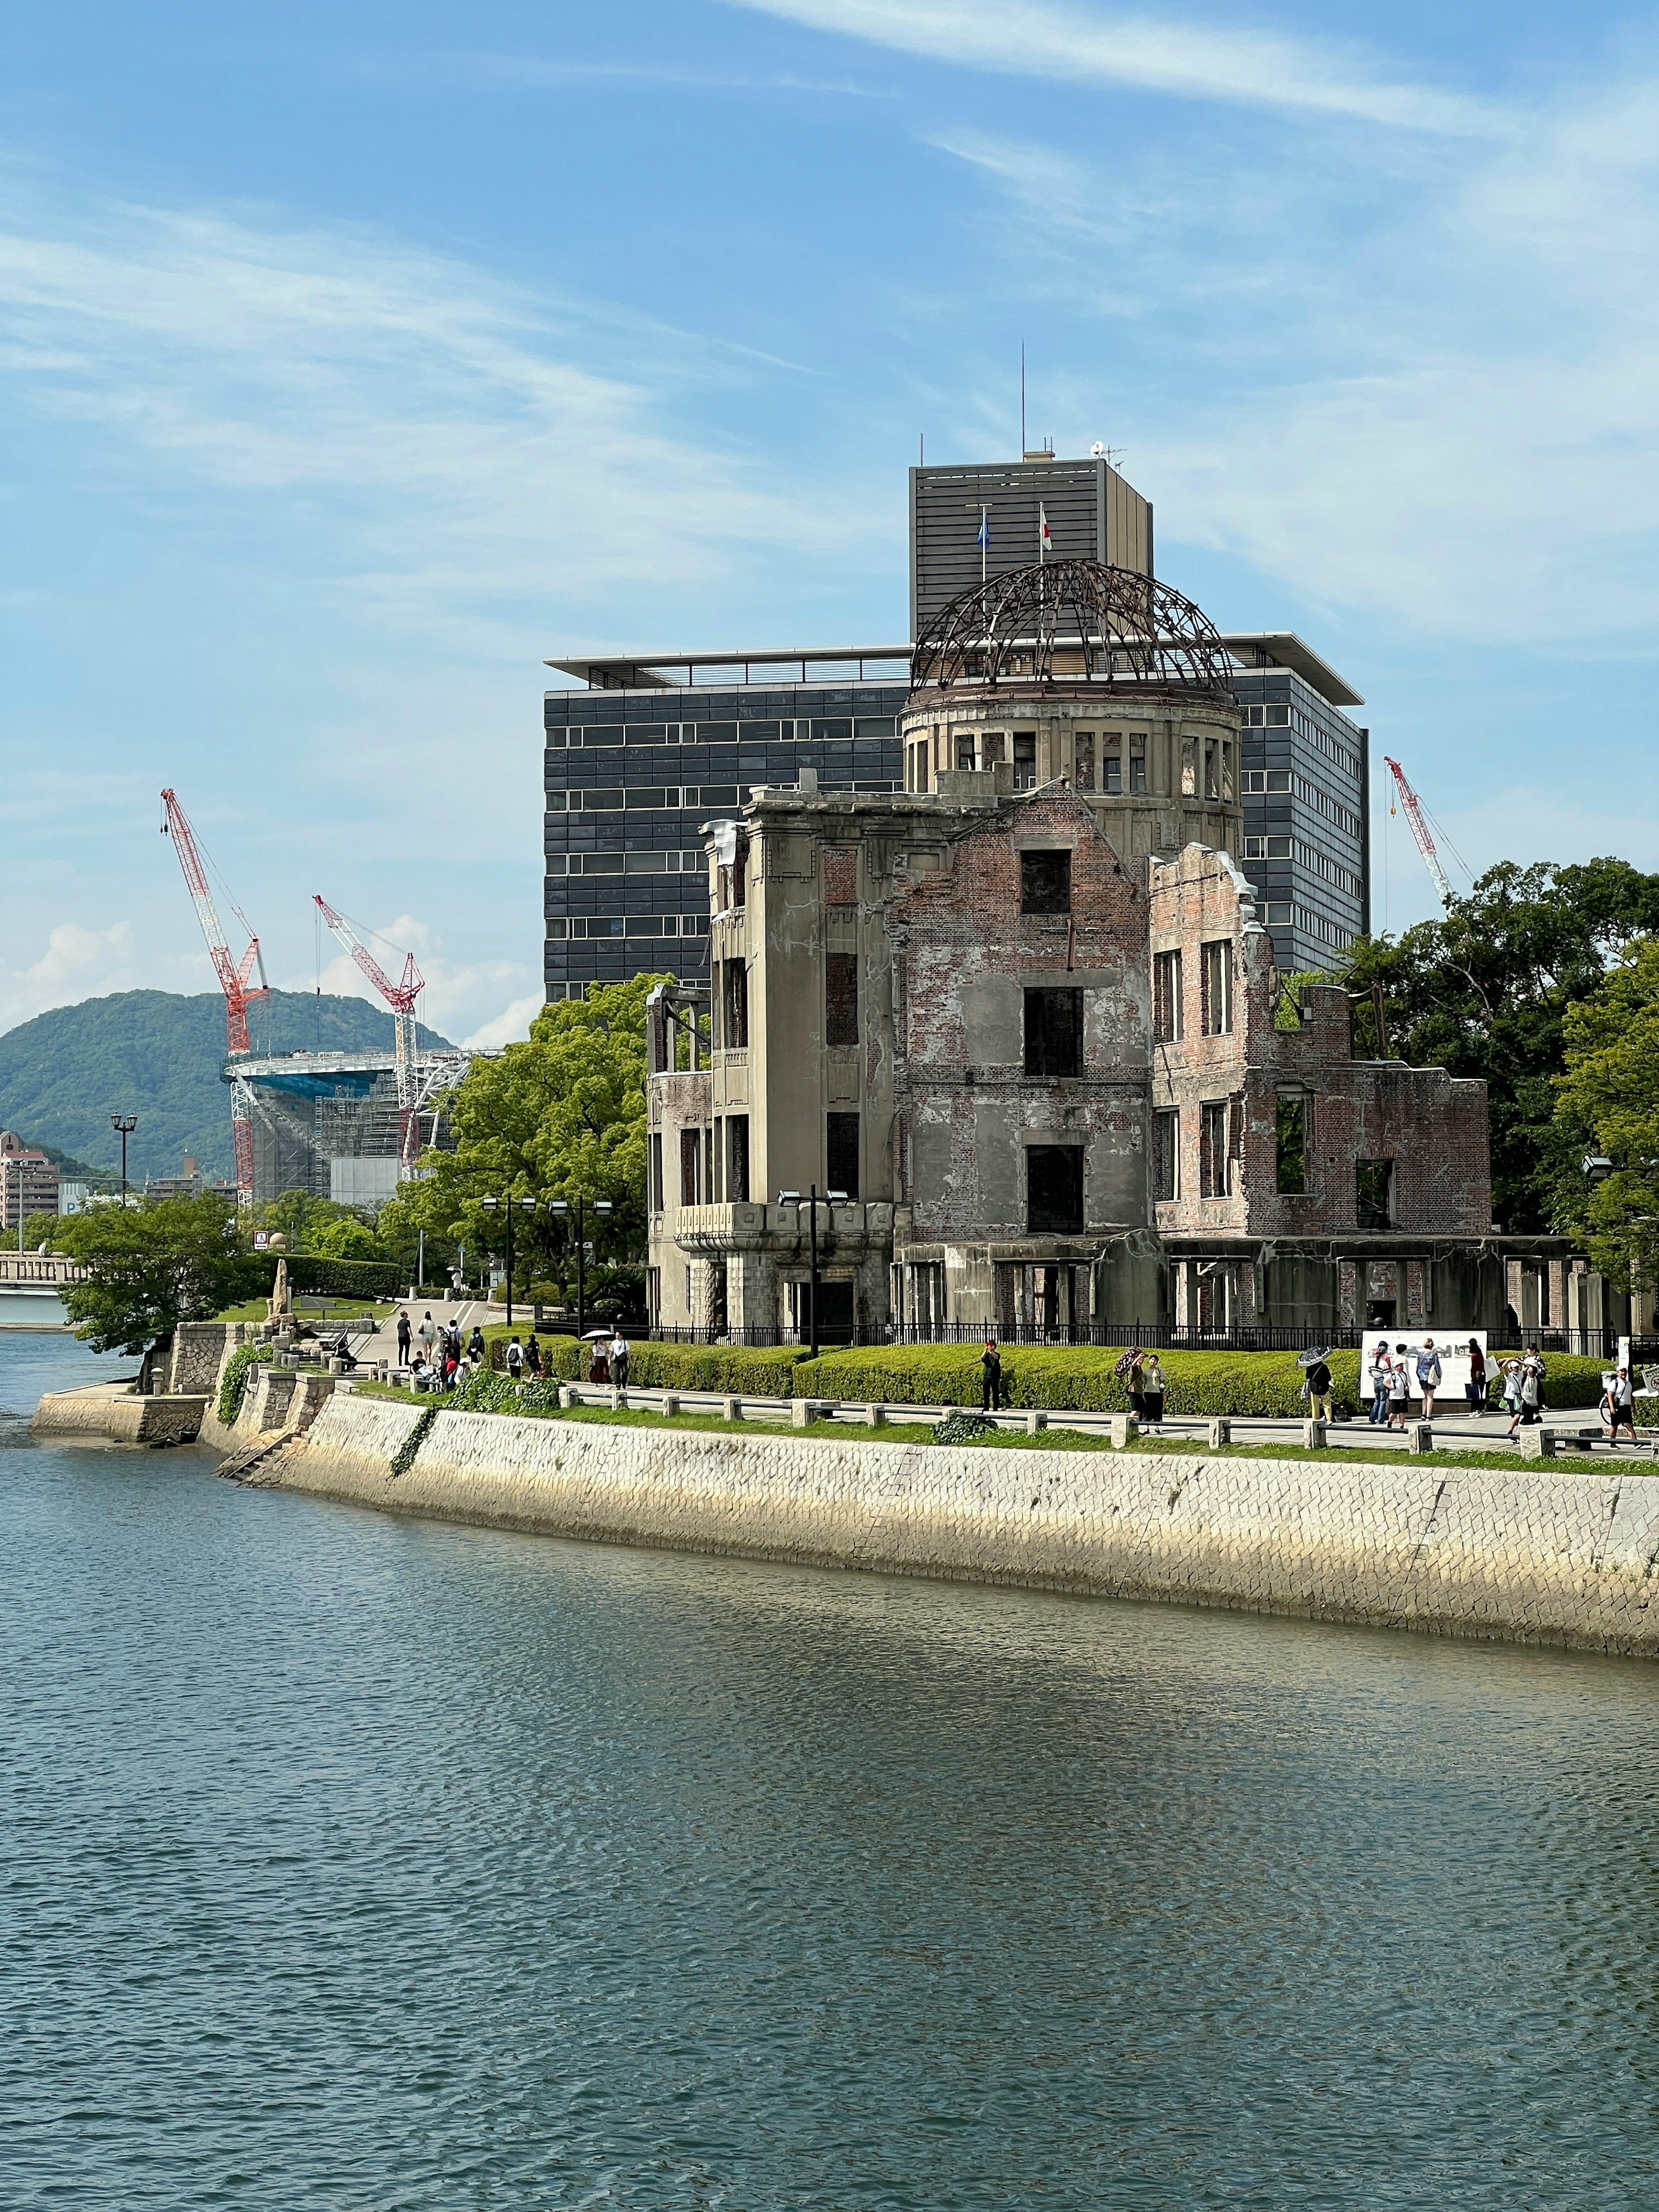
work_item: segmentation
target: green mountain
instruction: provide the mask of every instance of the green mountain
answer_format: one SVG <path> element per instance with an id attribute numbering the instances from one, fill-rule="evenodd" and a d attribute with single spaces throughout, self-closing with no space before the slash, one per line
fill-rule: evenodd
<path id="1" fill-rule="evenodd" d="M 137 989 L 50 1011 L 0 1036 L 0 1123 L 34 1145 L 60 1150 L 99 1170 L 120 1169 L 120 1141 L 109 1125 L 112 1114 L 130 1111 L 139 1117 L 128 1149 L 130 1179 L 177 1175 L 184 1155 L 195 1154 L 205 1178 L 233 1176 L 228 1089 L 220 1079 L 226 1052 L 224 1000 L 216 994 L 188 996 Z M 356 998 L 275 992 L 249 1008 L 251 1040 L 255 1052 L 392 1050 L 393 1027 L 390 1013 Z M 420 1042 L 442 1048 L 449 1041 L 422 1027 Z"/>

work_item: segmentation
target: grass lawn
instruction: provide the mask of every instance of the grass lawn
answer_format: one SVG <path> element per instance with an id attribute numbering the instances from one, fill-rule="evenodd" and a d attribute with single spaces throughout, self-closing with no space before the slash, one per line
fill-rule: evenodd
<path id="1" fill-rule="evenodd" d="M 303 1305 L 295 1301 L 295 1316 L 301 1322 L 325 1322 L 336 1316 L 349 1316 L 372 1315 L 378 1322 L 396 1312 L 398 1302 L 370 1301 L 350 1297 L 319 1298 L 313 1302 L 308 1298 Z M 269 1298 L 259 1297 L 222 1310 L 213 1316 L 214 1321 L 224 1322 L 264 1321 L 269 1317 Z"/>
<path id="2" fill-rule="evenodd" d="M 1314 1460 L 1325 1463 L 1430 1466 L 1504 1472 L 1516 1467 L 1606 1475 L 1614 1468 L 1614 1455 L 1560 1455 L 1553 1461 L 1521 1462 L 1518 1452 L 1439 1450 L 1414 1460 L 1403 1452 L 1358 1448 L 1310 1451 L 1297 1444 L 1272 1443 L 1212 1449 L 1200 1440 L 1141 1437 L 1126 1449 L 1147 1455 L 1209 1459 Z M 556 1410 L 531 1410 L 520 1417 L 585 1425 L 726 1433 L 749 1426 L 846 1443 L 897 1443 L 931 1447 L 932 1428 L 926 1423 L 896 1422 L 876 1429 L 843 1421 L 818 1420 L 799 1431 L 777 1413 L 755 1413 L 736 1425 L 708 1412 L 687 1412 L 671 1418 L 647 1409 L 615 1412 L 607 1407 L 583 1407 Z M 1051 1427 L 1033 1436 L 1023 1431 L 1000 1431 L 975 1440 L 971 1449 L 1112 1453 L 1109 1438 L 1062 1427 Z M 443 1409 L 445 1401 L 393 1386 L 359 1382 L 357 1394 Z M 1655 1473 L 1655 1462 L 1623 1447 L 1619 1465 L 1645 1476 Z"/>

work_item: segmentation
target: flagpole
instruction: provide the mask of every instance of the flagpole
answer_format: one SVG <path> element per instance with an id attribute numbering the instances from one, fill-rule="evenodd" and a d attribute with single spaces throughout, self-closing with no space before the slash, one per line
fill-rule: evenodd
<path id="1" fill-rule="evenodd" d="M 980 535 L 980 544 L 981 554 L 981 584 L 986 583 L 988 546 L 988 509 L 981 506 L 981 525 Z"/>

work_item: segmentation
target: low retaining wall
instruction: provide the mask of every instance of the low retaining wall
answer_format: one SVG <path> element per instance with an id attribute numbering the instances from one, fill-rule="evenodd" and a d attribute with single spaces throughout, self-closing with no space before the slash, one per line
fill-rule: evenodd
<path id="1" fill-rule="evenodd" d="M 433 1517 L 600 1541 L 1233 1608 L 1641 1656 L 1659 1656 L 1659 1479 L 1615 1469 L 1604 1475 L 1474 1470 L 1135 1453 L 1087 1455 L 602 1425 L 458 1413 L 336 1394 L 280 1460 L 274 1486 Z M 409 1472 L 394 1475 L 391 1462 L 423 1419 L 428 1422 Z"/>
<path id="2" fill-rule="evenodd" d="M 137 1396 L 114 1390 L 99 1389 L 43 1395 L 31 1420 L 31 1430 L 44 1434 L 94 1437 L 118 1443 L 166 1446 L 197 1441 L 209 1401 L 205 1396 Z"/>

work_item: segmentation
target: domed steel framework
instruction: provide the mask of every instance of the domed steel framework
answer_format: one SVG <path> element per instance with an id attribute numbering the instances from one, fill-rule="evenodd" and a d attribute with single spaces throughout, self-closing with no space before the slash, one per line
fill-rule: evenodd
<path id="1" fill-rule="evenodd" d="M 1231 707 L 1233 698 L 1231 658 L 1217 630 L 1199 608 L 1179 593 L 1141 574 L 1079 557 L 1043 562 L 987 580 L 950 602 L 924 629 L 912 654 L 912 691 L 979 691 L 1002 685 L 1022 688 L 1129 687 L 1202 695 Z"/>

